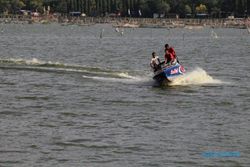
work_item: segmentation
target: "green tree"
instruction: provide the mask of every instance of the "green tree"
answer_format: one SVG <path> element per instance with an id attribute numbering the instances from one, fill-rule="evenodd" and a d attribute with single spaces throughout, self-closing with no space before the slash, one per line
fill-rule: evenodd
<path id="1" fill-rule="evenodd" d="M 24 1 L 26 5 L 26 8 L 29 10 L 37 11 L 35 10 L 42 12 L 43 10 L 43 0 L 26 0 Z"/>
<path id="2" fill-rule="evenodd" d="M 189 5 L 185 5 L 185 10 L 184 8 L 185 14 L 191 14 L 192 13 L 192 9 L 191 8 Z"/>
<path id="3" fill-rule="evenodd" d="M 210 0 L 208 1 L 204 1 L 203 4 L 205 4 L 207 8 L 208 12 L 209 13 L 210 13 L 216 9 L 217 8 L 218 9 L 219 0 Z"/>
<path id="4" fill-rule="evenodd" d="M 15 13 L 26 5 L 24 3 L 22 0 L 11 0 L 10 3 L 11 3 L 11 7 L 12 13 Z"/>
<path id="5" fill-rule="evenodd" d="M 199 13 L 206 13 L 207 9 L 206 5 L 200 4 L 200 5 L 196 7 L 196 12 Z"/>
<path id="6" fill-rule="evenodd" d="M 7 11 L 8 13 L 8 9 L 10 5 L 10 4 L 8 0 L 0 0 L 0 12 L 2 13 Z"/>
<path id="7" fill-rule="evenodd" d="M 140 9 L 142 13 L 142 16 L 145 16 L 143 17 L 151 15 L 151 10 L 147 2 L 148 1 L 143 0 L 139 0 L 137 5 L 138 9 Z"/>
<path id="8" fill-rule="evenodd" d="M 58 12 L 63 13 L 67 13 L 67 0 L 61 0 L 57 5 L 56 7 L 55 5 L 55 10 Z"/>
<path id="9" fill-rule="evenodd" d="M 170 9 L 170 5 L 164 1 L 160 0 L 149 0 L 148 3 L 148 4 L 150 8 L 152 13 L 168 13 Z"/>
<path id="10" fill-rule="evenodd" d="M 37 10 L 41 12 L 43 11 L 43 6 L 51 6 L 51 11 L 56 12 L 67 13 L 71 11 L 80 11 L 85 13 L 89 15 L 100 15 L 106 13 L 117 12 L 118 10 L 124 14 L 122 15 L 127 15 L 129 9 L 132 11 L 136 11 L 141 10 L 143 17 L 152 17 L 152 13 L 174 13 L 178 14 L 183 17 L 188 13 L 195 13 L 195 8 L 197 12 L 202 13 L 206 12 L 210 14 L 215 17 L 217 17 L 221 14 L 226 17 L 228 15 L 232 13 L 236 16 L 245 16 L 246 12 L 250 13 L 250 0 L 0 0 L 0 13 L 6 12 L 13 13 L 21 9 L 25 9 L 35 11 Z M 201 3 L 205 6 L 200 6 Z"/>
<path id="11" fill-rule="evenodd" d="M 162 13 L 168 13 L 170 10 L 170 5 L 168 3 L 164 2 L 162 2 L 161 6 L 159 8 L 159 12 Z"/>
<path id="12" fill-rule="evenodd" d="M 0 0 L 0 12 L 15 13 L 25 6 L 25 3 L 21 0 Z"/>

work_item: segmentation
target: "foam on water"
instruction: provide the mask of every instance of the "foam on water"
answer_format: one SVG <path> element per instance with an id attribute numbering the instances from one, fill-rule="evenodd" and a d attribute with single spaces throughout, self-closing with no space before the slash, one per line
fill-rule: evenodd
<path id="1" fill-rule="evenodd" d="M 209 75 L 208 75 L 206 71 L 201 68 L 196 68 L 196 69 L 180 77 L 175 79 L 170 85 L 172 86 L 177 85 L 184 85 L 182 86 L 189 85 L 196 85 L 213 84 L 219 84 L 223 83 L 222 81 L 215 79 L 214 79 Z"/>
<path id="2" fill-rule="evenodd" d="M 34 58 L 29 60 L 21 59 L 0 59 L 0 64 L 6 65 L 10 68 L 16 69 L 35 70 L 41 70 L 55 72 L 59 71 L 64 72 L 70 72 L 85 73 L 82 78 L 87 78 L 92 79 L 109 82 L 135 83 L 136 82 L 147 82 L 153 79 L 149 76 L 133 75 L 128 72 L 120 71 L 116 71 L 104 69 L 94 67 L 86 67 L 78 65 L 72 65 L 64 64 L 57 62 L 48 61 L 44 61 Z M 213 84 L 220 84 L 223 82 L 213 78 L 209 75 L 201 68 L 196 68 L 196 69 L 182 76 L 177 78 L 170 84 L 171 86 L 178 85 L 192 85 Z"/>
<path id="3" fill-rule="evenodd" d="M 117 73 L 117 76 L 108 77 L 100 76 L 92 76 L 82 75 L 83 78 L 93 79 L 96 80 L 108 82 L 115 82 L 128 83 L 132 83 L 145 82 L 151 80 L 147 77 L 133 76 L 132 76 L 128 74 L 124 73 Z"/>
<path id="4" fill-rule="evenodd" d="M 30 60 L 23 60 L 27 63 L 26 64 L 34 65 L 39 64 L 45 64 L 45 62 L 43 61 L 41 61 L 35 58 L 34 58 Z"/>
<path id="5" fill-rule="evenodd" d="M 83 78 L 93 79 L 96 80 L 110 82 L 127 82 L 125 83 L 130 82 L 132 81 L 129 79 L 120 78 L 110 77 L 95 76 L 92 76 L 82 75 Z"/>
<path id="6" fill-rule="evenodd" d="M 7 63 L 11 64 L 24 65 L 47 65 L 45 64 L 50 65 L 63 65 L 58 62 L 44 61 L 36 59 L 38 58 L 26 59 L 20 59 L 22 58 L 18 59 L 11 58 L 9 59 L 0 59 L 0 63 Z"/>
<path id="7" fill-rule="evenodd" d="M 118 76 L 122 78 L 125 78 L 137 80 L 139 78 L 131 75 L 130 75 L 126 72 L 120 72 L 122 73 L 117 73 Z"/>
<path id="8" fill-rule="evenodd" d="M 29 59 L 15 59 L 12 58 L 8 59 L 0 59 L 0 65 L 3 64 L 3 67 L 8 68 L 22 70 L 29 70 L 31 71 L 40 70 L 52 72 L 70 72 L 83 73 L 88 75 L 83 75 L 84 78 L 90 78 L 98 80 L 116 82 L 137 82 L 144 81 L 149 78 L 148 77 L 144 77 L 132 75 L 127 72 L 123 71 L 116 71 L 108 69 L 104 69 L 95 67 L 88 67 L 79 65 L 65 64 L 57 62 L 39 60 L 35 58 Z"/>

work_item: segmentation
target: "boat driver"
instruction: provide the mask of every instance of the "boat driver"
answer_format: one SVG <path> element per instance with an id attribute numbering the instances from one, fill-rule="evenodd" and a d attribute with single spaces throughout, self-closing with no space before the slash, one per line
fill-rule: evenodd
<path id="1" fill-rule="evenodd" d="M 161 63 L 159 58 L 154 51 L 152 54 L 152 58 L 150 64 L 151 67 L 154 71 L 155 73 L 156 71 L 161 69 Z"/>
<path id="2" fill-rule="evenodd" d="M 175 51 L 172 46 L 171 48 L 169 45 L 170 44 L 165 44 L 165 54 L 164 56 L 165 60 L 165 64 L 176 64 L 176 62 L 179 62 L 176 55 Z"/>

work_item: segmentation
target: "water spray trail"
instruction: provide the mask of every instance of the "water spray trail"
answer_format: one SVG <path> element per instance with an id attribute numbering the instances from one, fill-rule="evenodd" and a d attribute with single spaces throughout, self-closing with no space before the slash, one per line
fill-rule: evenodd
<path id="1" fill-rule="evenodd" d="M 180 85 L 184 86 L 189 85 L 196 85 L 213 84 L 219 84 L 223 83 L 222 81 L 215 79 L 214 79 L 209 75 L 206 72 L 206 71 L 200 68 L 197 68 L 191 72 L 187 73 L 184 75 L 180 77 L 175 79 L 170 85 L 172 86 L 176 85 Z"/>
<path id="2" fill-rule="evenodd" d="M 0 59 L 0 68 L 5 69 L 12 69 L 21 70 L 50 72 L 64 72 L 82 73 L 84 78 L 89 78 L 101 80 L 106 81 L 111 81 L 116 82 L 114 81 L 125 82 L 140 82 L 150 78 L 148 77 L 137 74 L 133 74 L 135 73 L 132 71 L 128 72 L 128 71 L 106 69 L 102 68 L 94 67 L 90 67 L 78 65 L 70 64 L 65 64 L 57 62 L 47 61 L 42 61 L 35 58 L 34 58 L 29 60 L 21 59 Z"/>

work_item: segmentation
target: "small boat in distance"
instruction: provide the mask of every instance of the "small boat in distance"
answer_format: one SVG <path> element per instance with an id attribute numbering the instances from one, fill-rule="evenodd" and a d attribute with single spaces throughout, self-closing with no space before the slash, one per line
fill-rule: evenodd
<path id="1" fill-rule="evenodd" d="M 173 81 L 178 77 L 182 76 L 185 72 L 185 71 L 184 67 L 180 64 L 178 63 L 176 63 L 172 65 L 163 65 L 160 69 L 155 72 L 154 73 L 153 79 L 159 83 L 160 84 L 169 83 Z"/>

